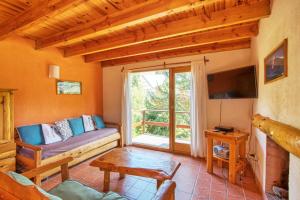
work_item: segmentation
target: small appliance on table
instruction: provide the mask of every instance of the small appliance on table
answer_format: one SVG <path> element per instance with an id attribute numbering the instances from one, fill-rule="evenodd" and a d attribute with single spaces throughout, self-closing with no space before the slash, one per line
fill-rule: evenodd
<path id="1" fill-rule="evenodd" d="M 124 148 L 117 148 L 97 158 L 90 163 L 90 166 L 97 167 L 102 171 L 104 171 L 104 182 L 103 191 L 109 191 L 110 177 L 110 172 L 117 172 L 120 174 L 120 178 L 123 178 L 125 174 L 145 177 L 152 178 L 157 180 L 157 189 L 166 179 L 172 179 L 175 174 L 180 166 L 180 162 L 175 161 L 170 158 L 163 158 L 151 155 L 139 150 Z"/>
<path id="2" fill-rule="evenodd" d="M 222 163 L 225 162 L 229 164 L 229 182 L 234 184 L 236 181 L 236 175 L 238 171 L 245 168 L 246 162 L 246 142 L 250 134 L 234 130 L 233 132 L 224 132 L 216 130 L 205 130 L 205 136 L 207 139 L 207 170 L 209 173 L 213 173 L 213 159 L 218 159 L 218 165 L 222 166 Z M 225 152 L 224 156 L 219 156 L 218 151 L 222 150 L 220 146 L 213 146 L 214 140 L 219 141 L 225 143 L 229 145 L 229 159 L 227 159 L 227 152 L 225 148 L 223 149 L 223 153 Z"/>

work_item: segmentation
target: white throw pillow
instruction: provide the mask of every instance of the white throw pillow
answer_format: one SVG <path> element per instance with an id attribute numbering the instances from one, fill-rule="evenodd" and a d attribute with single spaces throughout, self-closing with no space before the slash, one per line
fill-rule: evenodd
<path id="1" fill-rule="evenodd" d="M 82 115 L 83 121 L 85 132 L 91 131 L 95 130 L 95 126 L 91 115 Z"/>
<path id="2" fill-rule="evenodd" d="M 64 119 L 66 120 L 63 120 L 56 122 L 55 123 L 56 126 L 55 127 L 56 131 L 59 133 L 63 140 L 64 141 L 65 141 L 71 137 L 73 136 L 73 134 L 69 124 L 68 120 Z"/>
<path id="3" fill-rule="evenodd" d="M 62 141 L 62 139 L 58 133 L 56 131 L 53 125 L 45 124 L 40 125 L 42 126 L 42 130 L 44 138 L 45 144 L 49 144 Z"/>

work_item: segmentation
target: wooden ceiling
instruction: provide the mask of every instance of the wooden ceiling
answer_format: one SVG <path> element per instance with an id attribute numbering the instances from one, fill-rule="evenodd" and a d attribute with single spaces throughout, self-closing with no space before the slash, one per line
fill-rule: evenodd
<path id="1" fill-rule="evenodd" d="M 82 55 L 86 62 L 97 62 L 101 61 L 103 66 L 109 66 L 186 55 L 246 48 L 250 48 L 250 38 L 258 34 L 258 24 L 260 19 L 270 15 L 270 0 L 265 0 L 1 0 L 0 5 L 0 38 L 2 39 L 13 33 L 36 41 L 36 50 L 48 47 L 56 47 L 62 49 L 65 57 Z"/>

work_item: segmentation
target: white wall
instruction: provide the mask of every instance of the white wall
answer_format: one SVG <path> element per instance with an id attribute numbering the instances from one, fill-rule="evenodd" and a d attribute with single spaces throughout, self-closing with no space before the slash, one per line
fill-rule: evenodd
<path id="1" fill-rule="evenodd" d="M 103 68 L 103 98 L 104 102 L 103 107 L 105 121 L 121 122 L 121 95 L 122 83 L 121 68 L 124 66 L 118 66 L 114 67 Z M 222 125 L 226 125 L 233 126 L 248 132 L 250 131 L 252 104 L 253 100 L 249 99 L 239 99 L 235 100 L 222 100 Z M 210 61 L 207 65 L 207 69 L 208 73 L 250 65 L 250 61 L 251 53 L 250 49 L 242 49 L 244 50 L 239 50 L 216 53 L 206 54 L 205 55 Z M 219 124 L 220 106 L 221 100 L 209 100 L 208 105 L 208 126 L 213 127 Z M 125 67 L 135 67 L 151 66 L 163 63 L 165 60 L 167 63 L 182 62 L 196 60 L 202 60 L 204 55 L 184 57 L 150 62 L 146 62 L 135 64 L 125 65 Z"/>
<path id="2" fill-rule="evenodd" d="M 273 0 L 272 5 L 272 12 L 271 17 L 261 20 L 259 28 L 259 35 L 253 39 L 252 46 L 252 62 L 258 64 L 259 68 L 259 97 L 255 105 L 255 112 L 259 113 L 281 122 L 300 128 L 300 76 L 299 78 L 300 70 L 300 0 L 290 0 L 286 1 L 282 0 Z M 264 84 L 264 58 L 286 38 L 288 38 L 288 77 L 268 84 Z M 300 199 L 300 192 L 299 188 L 300 182 L 300 159 L 291 153 L 290 158 L 290 169 L 289 182 L 290 198 L 288 199 L 295 200 Z M 256 173 L 264 189 L 265 181 L 266 137 L 263 133 L 256 131 L 257 145 L 257 154 L 259 159 L 258 163 L 254 166 Z"/>

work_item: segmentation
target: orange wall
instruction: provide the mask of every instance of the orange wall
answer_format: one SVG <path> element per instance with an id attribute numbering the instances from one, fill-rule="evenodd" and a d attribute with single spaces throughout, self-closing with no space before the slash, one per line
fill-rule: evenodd
<path id="1" fill-rule="evenodd" d="M 16 36 L 13 36 L 4 40 L 0 41 L 0 88 L 13 88 L 18 90 L 15 93 L 15 126 L 28 124 L 52 122 L 60 119 L 77 116 L 84 114 L 102 114 L 102 70 L 99 64 L 86 64 L 81 57 L 64 58 L 59 50 L 52 48 L 48 48 L 44 50 L 35 50 L 33 41 L 24 39 Z M 82 95 L 56 95 L 56 80 L 48 78 L 48 72 L 50 64 L 55 64 L 61 66 L 61 80 L 82 81 Z"/>

